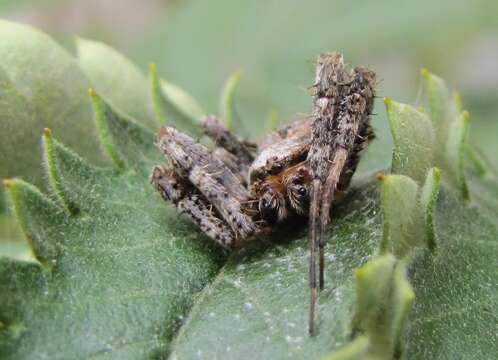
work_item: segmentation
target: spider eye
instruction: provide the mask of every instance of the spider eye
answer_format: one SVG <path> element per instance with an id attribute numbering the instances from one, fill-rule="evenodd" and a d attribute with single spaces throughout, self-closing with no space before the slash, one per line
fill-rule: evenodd
<path id="1" fill-rule="evenodd" d="M 295 183 L 288 187 L 288 195 L 287 200 L 288 198 L 289 203 L 296 213 L 301 214 L 305 212 L 308 207 L 309 203 L 309 189 L 305 184 L 301 183 Z"/>

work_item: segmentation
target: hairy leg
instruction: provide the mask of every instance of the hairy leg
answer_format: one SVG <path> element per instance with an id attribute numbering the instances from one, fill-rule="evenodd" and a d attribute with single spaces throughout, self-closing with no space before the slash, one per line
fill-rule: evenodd
<path id="1" fill-rule="evenodd" d="M 224 127 L 221 124 L 214 116 L 207 116 L 201 120 L 204 134 L 211 138 L 217 146 L 225 149 L 236 157 L 241 164 L 248 168 L 254 160 L 253 149 L 249 146 L 248 142 L 240 139 Z"/>
<path id="2" fill-rule="evenodd" d="M 212 155 L 217 157 L 236 175 L 241 183 L 245 186 L 247 186 L 247 177 L 249 169 L 245 164 L 240 163 L 237 157 L 223 148 L 218 147 L 213 150 Z"/>
<path id="3" fill-rule="evenodd" d="M 319 285 L 321 290 L 324 285 L 324 250 L 325 242 L 324 231 L 329 222 L 330 208 L 342 174 L 344 170 L 353 170 L 359 160 L 350 158 L 355 152 L 356 147 L 362 148 L 358 141 L 359 129 L 363 129 L 366 122 L 368 131 L 368 118 L 373 106 L 375 79 L 375 74 L 367 69 L 359 67 L 354 69 L 353 73 L 348 72 L 345 68 L 342 56 L 336 53 L 321 54 L 317 62 L 312 115 L 312 141 L 308 157 L 313 178 L 312 192 L 313 196 L 310 205 L 310 246 L 312 253 L 310 257 L 310 282 L 311 294 L 309 330 L 312 335 L 315 331 L 315 324 L 314 313 L 316 298 L 315 252 L 318 243 L 319 257 Z M 348 184 L 352 175 L 352 171 L 343 177 L 344 185 Z M 348 169 L 347 165 L 350 159 L 353 169 Z"/>
<path id="4" fill-rule="evenodd" d="M 246 210 L 247 204 L 250 204 L 251 195 L 234 173 L 217 157 L 212 155 L 206 147 L 196 142 L 187 135 L 171 127 L 164 127 L 160 131 L 155 143 L 172 163 L 176 171 L 182 178 L 187 179 L 195 188 L 216 210 L 234 233 L 235 237 L 232 247 L 238 247 L 243 246 L 245 242 L 261 230 L 252 217 L 250 211 Z"/>
<path id="5" fill-rule="evenodd" d="M 230 248 L 234 246 L 235 238 L 234 234 L 226 222 L 221 219 L 203 195 L 196 191 L 194 187 L 187 180 L 182 178 L 174 169 L 166 169 L 159 166 L 155 166 L 152 171 L 151 178 L 151 182 L 156 189 L 161 195 L 163 199 L 170 202 L 195 223 L 197 224 L 202 231 L 212 239 L 225 248 Z"/>

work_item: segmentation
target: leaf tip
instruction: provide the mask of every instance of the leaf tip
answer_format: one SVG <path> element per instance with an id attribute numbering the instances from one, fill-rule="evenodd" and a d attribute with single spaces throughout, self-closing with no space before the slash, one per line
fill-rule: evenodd
<path id="1" fill-rule="evenodd" d="M 393 102 L 393 100 L 391 98 L 385 97 L 383 100 L 386 107 L 387 108 L 391 107 Z"/>
<path id="2" fill-rule="evenodd" d="M 376 177 L 376 179 L 380 182 L 381 182 L 385 181 L 386 177 L 384 174 L 378 174 Z"/>
<path id="3" fill-rule="evenodd" d="M 55 193 L 63 208 L 73 215 L 79 212 L 78 207 L 70 199 L 67 191 L 63 188 L 62 181 L 62 173 L 60 168 L 62 161 L 61 157 L 65 151 L 61 145 L 57 143 L 55 139 L 52 136 L 52 132 L 49 128 L 45 128 L 42 135 L 43 157 L 45 167 L 45 171 L 48 177 L 49 183 Z"/>
<path id="4" fill-rule="evenodd" d="M 88 90 L 88 95 L 93 99 L 94 99 L 98 96 L 96 91 L 94 90 L 96 89 L 90 88 Z"/>
<path id="5" fill-rule="evenodd" d="M 244 69 L 240 68 L 236 70 L 235 70 L 232 75 L 233 80 L 237 82 L 242 78 L 243 74 L 243 70 Z"/>
<path id="6" fill-rule="evenodd" d="M 458 112 L 461 112 L 463 108 L 463 101 L 461 95 L 458 91 L 454 91 L 452 95 L 453 99 L 453 102 Z"/>
<path id="7" fill-rule="evenodd" d="M 434 167 L 433 170 L 433 172 L 435 180 L 439 181 L 441 176 L 441 171 L 438 167 Z"/>
<path id="8" fill-rule="evenodd" d="M 158 76 L 157 65 L 154 63 L 150 63 L 148 69 L 149 67 L 149 75 L 153 85 L 157 85 L 159 88 L 159 80 Z"/>
<path id="9" fill-rule="evenodd" d="M 80 44 L 84 41 L 84 39 L 78 35 L 73 35 L 73 41 L 77 48 L 79 48 Z"/>
<path id="10" fill-rule="evenodd" d="M 423 68 L 420 70 L 420 74 L 424 79 L 428 79 L 430 78 L 432 74 L 431 73 L 427 68 Z"/>
<path id="11" fill-rule="evenodd" d="M 367 271 L 364 266 L 359 268 L 357 268 L 353 269 L 353 273 L 356 280 L 360 281 L 365 279 Z"/>
<path id="12" fill-rule="evenodd" d="M 6 188 L 8 189 L 14 187 L 16 183 L 19 180 L 13 179 L 3 179 L 2 181 L 2 185 Z"/>

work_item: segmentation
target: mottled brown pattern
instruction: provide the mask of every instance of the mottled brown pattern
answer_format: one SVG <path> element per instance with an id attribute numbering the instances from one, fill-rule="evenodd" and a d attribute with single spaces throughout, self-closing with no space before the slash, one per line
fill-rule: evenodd
<path id="1" fill-rule="evenodd" d="M 311 290 L 309 331 L 314 334 L 315 328 L 314 318 L 316 299 L 316 282 L 315 259 L 317 246 L 319 254 L 319 286 L 322 290 L 324 286 L 324 248 L 325 244 L 324 231 L 329 222 L 330 210 L 334 195 L 341 180 L 342 185 L 348 184 L 357 165 L 361 151 L 372 137 L 369 122 L 369 116 L 372 110 L 375 93 L 376 78 L 375 73 L 363 67 L 356 67 L 351 73 L 345 68 L 342 55 L 335 53 L 326 53 L 318 57 L 314 89 L 312 117 L 312 140 L 308 158 L 313 178 L 313 185 L 310 212 L 310 284 Z"/>
<path id="2" fill-rule="evenodd" d="M 165 127 L 160 130 L 156 144 L 172 164 L 172 169 L 165 169 L 159 166 L 155 166 L 150 180 L 164 199 L 172 203 L 196 223 L 207 235 L 226 248 L 239 248 L 265 231 L 293 216 L 309 216 L 310 259 L 309 276 L 310 291 L 309 328 L 310 335 L 315 333 L 315 309 L 317 293 L 316 268 L 317 252 L 319 257 L 319 289 L 324 288 L 324 231 L 329 222 L 330 207 L 336 194 L 347 189 L 363 151 L 374 137 L 369 118 L 373 108 L 376 81 L 374 72 L 362 67 L 357 67 L 350 71 L 345 67 L 342 55 L 335 53 L 325 53 L 318 57 L 315 82 L 312 87 L 313 103 L 311 114 L 268 135 L 261 144 L 256 157 L 251 143 L 240 139 L 228 131 L 212 115 L 202 120 L 203 132 L 211 138 L 217 147 L 212 152 L 185 134 L 171 127 Z"/>

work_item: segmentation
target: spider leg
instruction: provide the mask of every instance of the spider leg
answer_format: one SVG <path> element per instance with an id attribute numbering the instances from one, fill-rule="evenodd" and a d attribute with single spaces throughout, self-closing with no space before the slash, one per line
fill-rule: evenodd
<path id="1" fill-rule="evenodd" d="M 316 252 L 317 244 L 320 240 L 320 219 L 321 221 L 319 210 L 320 201 L 322 194 L 322 185 L 319 179 L 312 180 L 310 208 L 309 241 L 310 249 L 309 272 L 310 301 L 309 314 L 309 322 L 308 326 L 309 332 L 312 336 L 315 332 L 315 318 L 317 295 L 316 272 Z"/>
<path id="2" fill-rule="evenodd" d="M 334 196 L 340 176 L 346 162 L 348 155 L 346 149 L 341 148 L 336 151 L 333 160 L 323 189 L 320 213 L 320 231 L 318 240 L 319 254 L 319 287 L 322 291 L 324 287 L 324 269 L 325 263 L 324 258 L 325 238 L 324 234 L 326 228 L 330 221 L 330 209 L 333 202 Z"/>
<path id="3" fill-rule="evenodd" d="M 347 189 L 351 181 L 353 175 L 356 169 L 360 159 L 365 150 L 369 144 L 375 137 L 374 131 L 370 124 L 368 116 L 365 120 L 360 123 L 360 127 L 358 130 L 358 134 L 355 143 L 354 147 L 348 159 L 344 169 L 341 174 L 337 188 L 338 191 L 343 191 Z"/>
<path id="4" fill-rule="evenodd" d="M 310 289 L 311 293 L 309 327 L 310 334 L 315 334 L 315 311 L 317 295 L 316 284 L 316 252 L 318 246 L 319 258 L 319 288 L 324 289 L 324 269 L 325 265 L 324 256 L 325 238 L 324 233 L 330 218 L 330 209 L 344 170 L 352 170 L 343 177 L 343 184 L 347 185 L 359 159 L 359 151 L 366 146 L 360 143 L 372 137 L 366 137 L 359 133 L 359 128 L 369 130 L 368 117 L 373 107 L 375 79 L 375 74 L 364 68 L 355 68 L 352 75 L 345 69 L 342 56 L 336 53 L 327 53 L 319 56 L 316 69 L 315 92 L 313 97 L 312 126 L 312 142 L 307 158 L 309 162 L 313 178 L 312 185 L 312 196 L 310 206 Z M 347 163 L 352 167 L 348 169 Z M 357 158 L 352 157 L 355 153 Z"/>
<path id="5" fill-rule="evenodd" d="M 204 134 L 211 138 L 217 146 L 223 148 L 236 157 L 239 163 L 243 164 L 247 169 L 254 160 L 254 155 L 249 143 L 247 141 L 241 140 L 227 129 L 213 116 L 206 116 L 201 121 Z"/>
<path id="6" fill-rule="evenodd" d="M 253 218 L 245 208 L 251 195 L 234 173 L 217 157 L 212 155 L 206 147 L 198 143 L 187 135 L 171 127 L 162 127 L 156 140 L 156 144 L 162 151 L 167 158 L 171 160 L 176 172 L 192 184 L 216 210 L 231 229 L 235 235 L 235 240 L 231 247 L 238 247 L 242 245 L 260 231 L 260 227 L 254 222 Z"/>
<path id="7" fill-rule="evenodd" d="M 217 157 L 236 175 L 241 183 L 245 186 L 247 186 L 247 175 L 249 170 L 248 166 L 239 162 L 237 157 L 231 153 L 226 150 L 227 149 L 220 147 L 216 147 L 212 152 L 213 156 Z"/>
<path id="8" fill-rule="evenodd" d="M 219 218 L 216 213 L 209 208 L 211 206 L 205 197 L 194 189 L 193 185 L 186 179 L 182 178 L 174 169 L 166 169 L 160 166 L 155 166 L 152 171 L 151 177 L 150 181 L 156 189 L 166 201 L 170 202 L 195 223 L 196 223 L 203 232 L 216 242 L 225 248 L 229 248 L 233 246 L 235 239 L 234 234 L 226 222 Z"/>
<path id="9" fill-rule="evenodd" d="M 352 133 L 357 134 L 354 143 L 353 147 L 349 154 L 347 150 L 343 148 L 339 148 L 334 154 L 331 164 L 323 193 L 321 213 L 319 244 L 319 287 L 322 291 L 324 287 L 324 256 L 325 238 L 323 235 L 330 220 L 330 210 L 336 192 L 346 190 L 356 169 L 361 155 L 374 136 L 373 130 L 369 123 L 368 113 L 362 121 L 357 122 L 353 121 L 350 123 L 354 124 Z"/>

